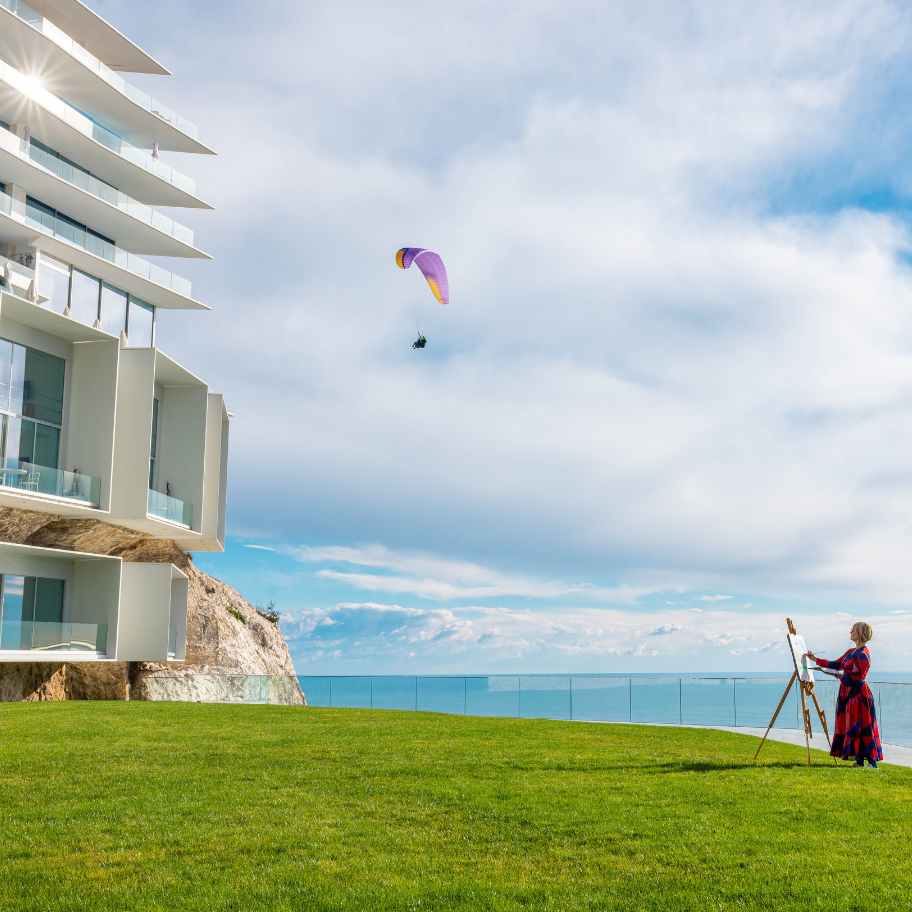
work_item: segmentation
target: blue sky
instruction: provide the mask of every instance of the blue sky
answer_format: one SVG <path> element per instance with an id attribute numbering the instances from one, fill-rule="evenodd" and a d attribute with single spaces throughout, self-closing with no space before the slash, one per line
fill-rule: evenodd
<path id="1" fill-rule="evenodd" d="M 847 621 L 861 616 L 875 624 L 875 667 L 912 671 L 912 274 L 910 268 L 909 69 L 912 13 L 901 3 L 527 2 L 406 3 L 136 3 L 94 0 L 91 5 L 171 68 L 175 76 L 132 80 L 196 123 L 218 159 L 171 157 L 219 212 L 180 214 L 216 262 L 180 264 L 212 314 L 162 314 L 160 346 L 225 393 L 233 413 L 227 555 L 197 555 L 199 564 L 255 601 L 277 600 L 298 671 L 783 671 L 783 616 L 795 616 L 814 648 L 832 655 L 847 646 Z M 441 251 L 450 272 L 452 304 L 435 309 L 424 352 L 411 351 L 415 328 L 394 250 L 408 244 Z"/>

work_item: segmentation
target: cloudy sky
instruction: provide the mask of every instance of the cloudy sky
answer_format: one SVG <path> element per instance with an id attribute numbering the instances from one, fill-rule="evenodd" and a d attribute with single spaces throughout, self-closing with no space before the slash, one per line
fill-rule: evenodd
<path id="1" fill-rule="evenodd" d="M 169 156 L 219 211 L 179 214 L 216 261 L 178 264 L 212 314 L 161 314 L 159 345 L 226 394 L 233 413 L 227 555 L 198 555 L 198 564 L 257 601 L 276 600 L 299 673 L 778 671 L 789 668 L 782 642 L 785 614 L 793 616 L 815 649 L 837 656 L 856 617 L 875 624 L 874 668 L 912 671 L 912 261 L 910 203 L 912 14 L 906 4 L 881 2 L 497 2 L 233 2 L 91 0 L 89 4 L 165 63 L 176 75 L 131 79 L 198 125 L 219 158 Z M 430 246 L 445 256 L 452 304 L 433 309 L 424 352 L 410 349 L 417 330 L 395 251 L 403 245 Z"/>

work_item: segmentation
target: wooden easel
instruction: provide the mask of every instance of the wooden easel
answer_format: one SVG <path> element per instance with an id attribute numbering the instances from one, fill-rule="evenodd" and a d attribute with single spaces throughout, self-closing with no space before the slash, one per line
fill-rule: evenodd
<path id="1" fill-rule="evenodd" d="M 812 699 L 829 746 L 831 747 L 831 743 L 826 722 L 825 715 L 818 702 L 815 694 L 813 681 L 801 681 L 797 659 L 792 652 L 795 668 L 783 695 L 754 757 L 755 762 L 768 735 L 774 724 L 778 715 L 788 696 L 794 681 L 799 680 L 802 711 L 807 750 L 808 764 L 811 765 L 810 740 L 813 736 L 810 713 L 807 706 L 807 696 Z M 793 635 L 798 634 L 790 618 L 787 618 L 788 632 Z M 838 762 L 834 756 L 834 762 L 838 767 Z"/>

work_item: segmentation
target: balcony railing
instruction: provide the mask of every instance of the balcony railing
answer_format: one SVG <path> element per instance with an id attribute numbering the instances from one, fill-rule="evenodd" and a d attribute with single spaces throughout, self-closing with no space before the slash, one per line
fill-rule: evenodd
<path id="1" fill-rule="evenodd" d="M 5 193 L 0 193 L 0 213 L 10 216 L 43 233 L 70 243 L 77 247 L 106 260 L 134 274 L 153 282 L 182 296 L 190 298 L 192 294 L 191 282 L 93 235 L 56 216 L 41 213 L 40 218 L 35 218 L 24 205 L 16 202 Z"/>
<path id="2" fill-rule="evenodd" d="M 148 515 L 184 525 L 189 528 L 192 524 L 193 504 L 185 503 L 174 497 L 149 489 L 148 498 Z"/>
<path id="3" fill-rule="evenodd" d="M 198 131 L 196 126 L 150 96 L 128 83 L 118 74 L 105 65 L 61 30 L 19 0 L 0 0 L 0 4 L 30 26 L 43 34 L 88 68 L 96 73 L 110 85 L 141 107 L 165 121 L 193 139 L 197 139 Z"/>
<path id="4" fill-rule="evenodd" d="M 35 145 L 17 138 L 19 143 L 19 155 L 74 186 L 85 191 L 163 233 L 191 246 L 194 241 L 194 232 L 160 213 L 132 198 L 106 183 L 59 158 L 49 154 Z"/>
<path id="5" fill-rule="evenodd" d="M 156 159 L 146 150 L 139 149 L 106 128 L 96 123 L 73 106 L 44 89 L 26 82 L 26 77 L 4 61 L 0 61 L 0 78 L 16 89 L 25 93 L 44 108 L 86 136 L 90 137 L 135 166 L 139 167 L 192 196 L 196 195 L 196 182 Z M 5 0 L 0 0 L 0 4 L 5 5 Z"/>
<path id="6" fill-rule="evenodd" d="M 172 658 L 176 654 L 177 648 L 177 630 L 174 628 L 169 628 L 168 658 Z"/>
<path id="7" fill-rule="evenodd" d="M 0 459 L 0 489 L 13 489 L 17 492 L 65 498 L 83 504 L 96 507 L 100 505 L 101 480 L 91 476 L 44 466 L 11 458 Z"/>
<path id="8" fill-rule="evenodd" d="M 58 651 L 106 653 L 107 624 L 11 621 L 4 619 L 0 624 L 0 651 Z"/>

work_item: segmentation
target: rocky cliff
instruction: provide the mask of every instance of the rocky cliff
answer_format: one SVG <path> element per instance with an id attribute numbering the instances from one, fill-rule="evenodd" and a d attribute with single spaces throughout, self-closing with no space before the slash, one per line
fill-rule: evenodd
<path id="1" fill-rule="evenodd" d="M 295 679 L 293 665 L 279 626 L 261 616 L 232 588 L 195 568 L 190 555 L 176 547 L 172 541 L 153 539 L 142 533 L 93 519 L 63 519 L 52 514 L 0 507 L 0 540 L 13 543 L 116 556 L 128 561 L 173 563 L 189 576 L 189 594 L 186 662 L 178 663 L 0 663 L 0 701 L 84 699 L 145 699 L 234 700 L 244 693 L 243 675 L 290 676 L 287 684 L 297 705 L 305 702 Z M 247 681 L 248 689 L 258 683 Z"/>

